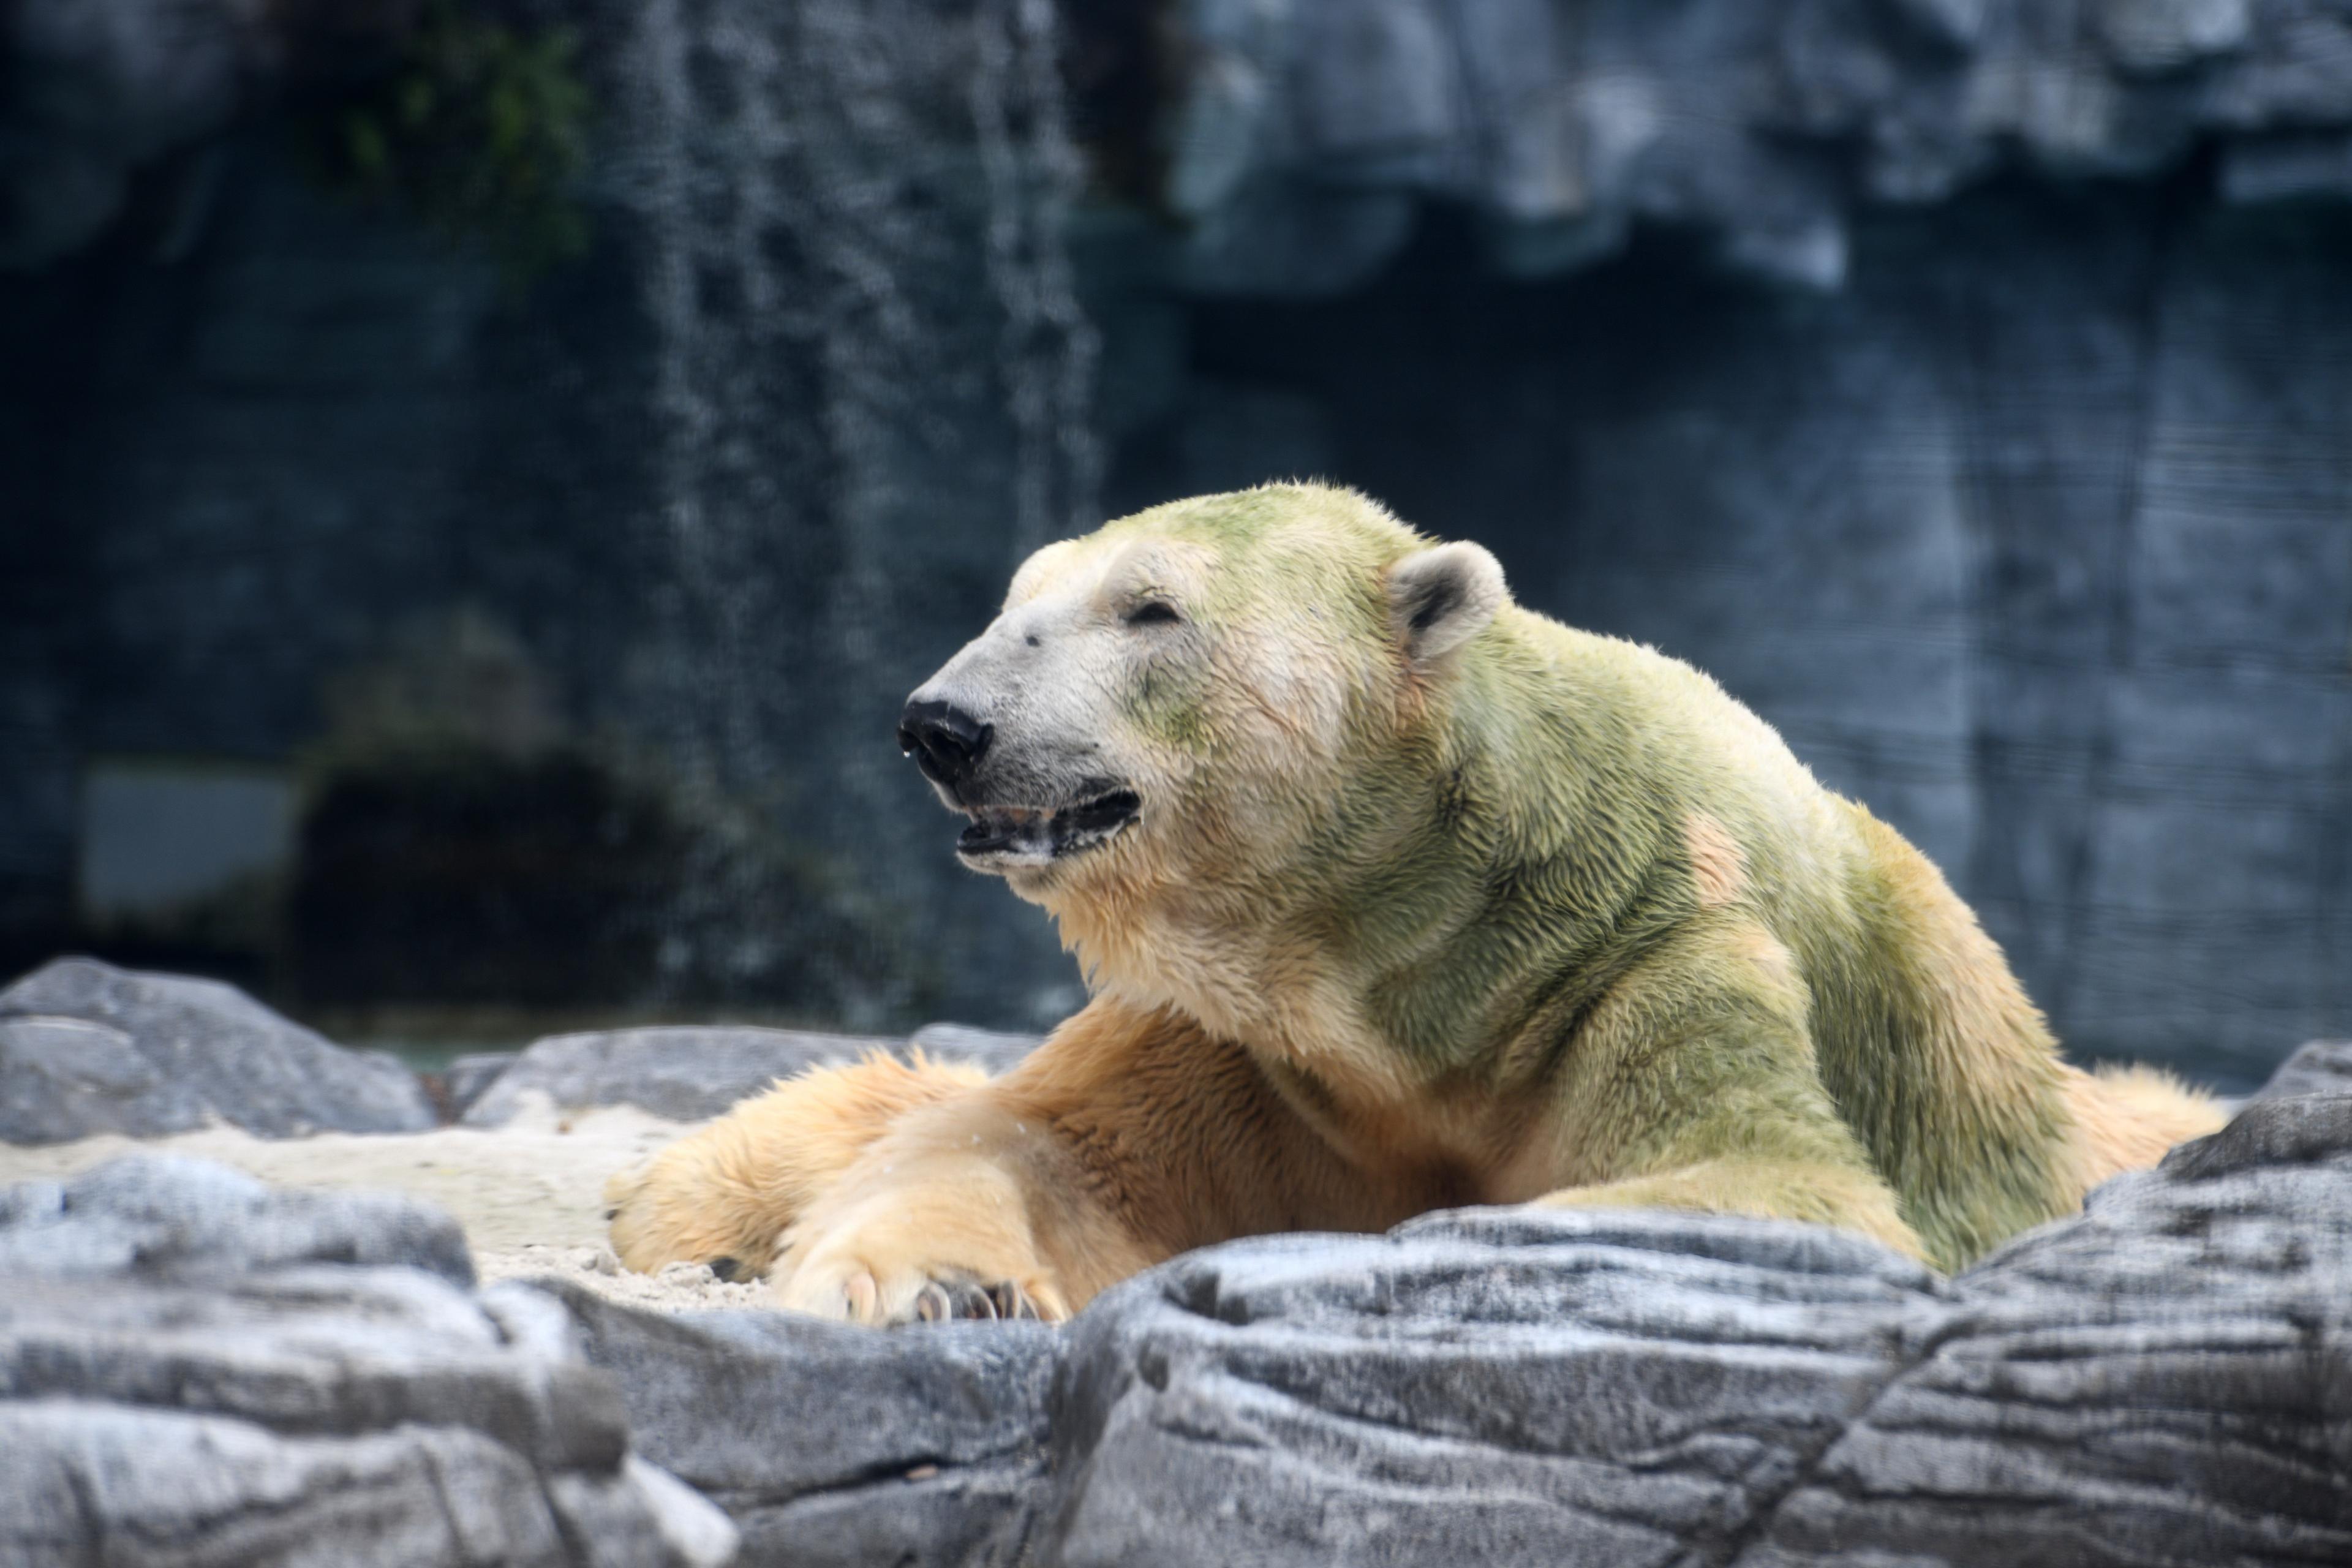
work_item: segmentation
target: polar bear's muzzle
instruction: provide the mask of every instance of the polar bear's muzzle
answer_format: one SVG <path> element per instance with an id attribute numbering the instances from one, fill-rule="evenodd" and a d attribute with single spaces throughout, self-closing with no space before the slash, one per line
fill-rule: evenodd
<path id="1" fill-rule="evenodd" d="M 1087 777 L 1067 789 L 1021 788 L 1013 802 L 997 798 L 1015 792 L 1003 786 L 991 787 L 989 756 L 995 736 L 994 727 L 951 702 L 919 697 L 908 703 L 898 731 L 902 752 L 913 759 L 947 804 L 971 818 L 956 845 L 959 857 L 974 868 L 987 870 L 1045 865 L 1106 843 L 1139 816 L 1142 800 L 1135 790 L 1116 779 Z"/>
<path id="2" fill-rule="evenodd" d="M 1060 808 L 1013 806 L 963 806 L 971 820 L 958 838 L 958 856 L 977 869 L 992 869 L 1019 865 L 1044 865 L 1105 844 L 1140 816 L 1141 798 L 1131 789 L 1115 787 L 1088 795 Z"/>

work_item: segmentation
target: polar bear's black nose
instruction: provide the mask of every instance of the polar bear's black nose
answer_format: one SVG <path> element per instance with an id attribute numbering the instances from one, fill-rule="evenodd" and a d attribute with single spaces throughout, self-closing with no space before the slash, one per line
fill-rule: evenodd
<path id="1" fill-rule="evenodd" d="M 910 700 L 903 710 L 898 733 L 901 750 L 914 756 L 925 777 L 950 789 L 968 779 L 990 744 L 994 730 L 965 710 L 943 700 Z"/>

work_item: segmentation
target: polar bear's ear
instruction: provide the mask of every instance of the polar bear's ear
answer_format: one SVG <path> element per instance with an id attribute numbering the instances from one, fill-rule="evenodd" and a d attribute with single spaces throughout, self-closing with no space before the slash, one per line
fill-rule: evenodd
<path id="1" fill-rule="evenodd" d="M 1502 567 L 1487 550 L 1468 542 L 1455 542 L 1408 556 L 1389 569 L 1386 584 L 1391 624 L 1410 661 L 1424 668 L 1434 664 L 1484 629 L 1508 600 Z"/>

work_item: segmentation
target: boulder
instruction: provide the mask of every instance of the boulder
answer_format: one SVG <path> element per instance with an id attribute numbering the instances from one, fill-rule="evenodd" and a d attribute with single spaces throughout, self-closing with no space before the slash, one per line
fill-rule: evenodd
<path id="1" fill-rule="evenodd" d="M 517 1286 L 470 1295 L 470 1267 L 450 1221 L 404 1202 L 280 1192 L 207 1163 L 131 1155 L 65 1184 L 32 1183 L 0 1193 L 0 1562 L 32 1563 L 454 1564 L 481 1563 L 717 1565 L 734 1551 L 734 1531 L 713 1507 L 631 1452 L 625 1412 L 612 1380 L 577 1359 L 565 1314 L 550 1298 Z"/>
<path id="2" fill-rule="evenodd" d="M 603 1561 L 803 1565 L 1390 1563 L 2018 1564 L 2312 1563 L 2352 1557 L 2352 1095 L 2264 1092 L 2221 1131 L 2093 1193 L 2083 1215 L 2039 1227 L 1951 1279 L 1853 1235 L 1792 1224 L 1675 1213 L 1475 1209 L 1424 1215 L 1381 1237 L 1273 1235 L 1190 1253 L 1108 1291 L 1069 1325 L 956 1323 L 874 1333 L 762 1311 L 650 1313 L 565 1282 L 480 1290 L 454 1224 L 404 1198 L 282 1192 L 206 1163 L 142 1155 L 0 1196 L 0 1559 L 75 1561 L 134 1537 L 160 1562 Z"/>
<path id="3" fill-rule="evenodd" d="M 873 1334 L 753 1312 L 665 1319 L 564 1289 L 583 1354 L 615 1375 L 642 1450 L 727 1508 L 744 1534 L 744 1564 L 1012 1563 L 1150 1568 L 1235 1563 L 1737 1564 L 2298 1563 L 2352 1560 L 2352 1097 L 2263 1100 L 2218 1134 L 2097 1191 L 2083 1215 L 2040 1227 L 1954 1279 L 1853 1236 L 1809 1226 L 1685 1214 L 1473 1210 L 1423 1216 L 1383 1237 L 1270 1236 L 1189 1254 L 1108 1292 L 1065 1329 L 963 1323 Z"/>
<path id="4" fill-rule="evenodd" d="M 1040 1035 L 992 1030 L 950 1023 L 932 1023 L 917 1029 L 907 1042 L 908 1048 L 920 1050 L 936 1058 L 971 1062 L 994 1074 L 1010 1069 L 1044 1041 Z"/>
<path id="5" fill-rule="evenodd" d="M 239 1171 L 208 1161 L 151 1152 L 118 1158 L 68 1181 L 34 1180 L 0 1190 L 0 1276 L 97 1279 L 134 1271 L 142 1278 L 184 1280 L 214 1279 L 300 1264 L 323 1263 L 420 1270 L 463 1289 L 476 1282 L 472 1262 L 459 1225 L 437 1208 L 395 1194 L 278 1189 Z"/>
<path id="6" fill-rule="evenodd" d="M 207 980 L 123 971 L 96 961 L 70 957 L 51 963 L 0 992 L 0 1141 L 22 1144 L 61 1142 L 99 1133 L 154 1137 L 223 1121 L 271 1138 L 327 1130 L 362 1132 L 412 1131 L 436 1124 L 434 1107 L 416 1076 L 389 1056 L 347 1050 L 275 1014 L 232 986 Z"/>
<path id="7" fill-rule="evenodd" d="M 460 1119 L 520 1058 L 521 1052 L 509 1050 L 470 1054 L 454 1058 L 443 1071 L 447 1115 L 453 1120 Z"/>
<path id="8" fill-rule="evenodd" d="M 533 1044 L 474 1097 L 460 1117 L 467 1126 L 489 1127 L 506 1123 L 523 1107 L 527 1096 L 542 1095 L 562 1110 L 627 1103 L 677 1121 L 699 1121 L 719 1114 L 739 1100 L 812 1067 L 852 1062 L 871 1052 L 899 1055 L 917 1047 L 939 1058 L 977 1062 L 992 1071 L 1002 1070 L 1035 1045 L 1035 1037 L 934 1024 L 918 1032 L 911 1041 L 735 1026 L 660 1026 L 554 1036 Z"/>
<path id="9" fill-rule="evenodd" d="M 1760 1512 L 1816 1463 L 1950 1310 L 1949 1288 L 1922 1266 L 1840 1232 L 1707 1216 L 1496 1210 L 1426 1216 L 1381 1238 L 1271 1237 L 1195 1254 L 1115 1291 L 1076 1321 L 1055 1418 L 1057 1471 L 1040 1531 L 1054 1563 L 1150 1565 L 1318 1559 L 1364 1564 L 1727 1562 Z"/>
<path id="10" fill-rule="evenodd" d="M 2352 1095 L 2352 1040 L 2313 1040 L 2303 1045 L 2281 1065 L 2255 1096 L 2259 1100 L 2311 1094 Z"/>
<path id="11" fill-rule="evenodd" d="M 2220 1133 L 2174 1151 L 2158 1171 L 2119 1177 L 2093 1194 L 2084 1216 L 2031 1232 L 1958 1279 L 1953 1307 L 1868 1407 L 1753 1530 L 1750 1563 L 2158 1564 L 2352 1562 L 2352 1100 L 2310 1097 L 2256 1103 Z"/>
<path id="12" fill-rule="evenodd" d="M 639 1452 L 724 1508 L 743 1534 L 742 1564 L 894 1564 L 906 1568 L 1015 1563 L 1046 1473 L 1049 1397 L 1061 1338 L 1054 1328 L 1032 1322 L 946 1324 L 889 1334 L 758 1310 L 666 1316 L 623 1306 L 574 1286 L 553 1286 L 572 1312 L 583 1354 L 616 1379 Z"/>

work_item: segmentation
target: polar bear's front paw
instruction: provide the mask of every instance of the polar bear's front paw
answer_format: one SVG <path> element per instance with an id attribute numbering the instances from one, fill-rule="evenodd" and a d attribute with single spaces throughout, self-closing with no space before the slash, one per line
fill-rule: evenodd
<path id="1" fill-rule="evenodd" d="M 832 1320 L 878 1326 L 948 1321 L 1025 1320 L 1059 1321 L 1067 1315 L 1057 1290 L 1045 1279 L 986 1280 L 968 1270 L 945 1267 L 924 1269 L 883 1270 L 856 1259 L 832 1264 L 813 1263 L 795 1268 L 776 1286 L 779 1301 L 785 1309 Z"/>
<path id="2" fill-rule="evenodd" d="M 1060 1321 L 1069 1313 L 1052 1269 L 1036 1255 L 1023 1226 L 1008 1226 L 972 1209 L 966 1192 L 893 1195 L 826 1226 L 819 1215 L 813 1234 L 795 1237 L 777 1263 L 772 1278 L 779 1302 L 787 1310 L 856 1323 L 884 1325 L 958 1320 L 1028 1319 Z"/>

